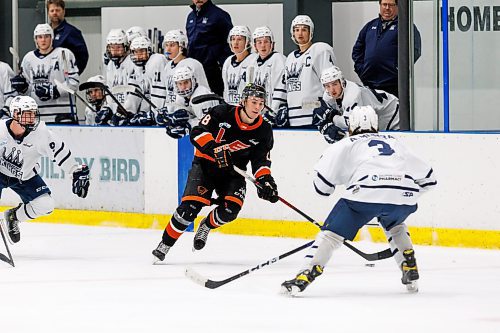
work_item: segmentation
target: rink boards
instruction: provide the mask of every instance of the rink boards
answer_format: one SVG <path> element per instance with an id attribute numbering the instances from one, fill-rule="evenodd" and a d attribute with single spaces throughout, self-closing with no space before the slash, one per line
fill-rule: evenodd
<path id="1" fill-rule="evenodd" d="M 89 196 L 84 200 L 73 195 L 69 178 L 46 158 L 41 159 L 41 174 L 51 189 L 58 209 L 49 217 L 37 220 L 73 224 L 163 229 L 177 205 L 183 185 L 178 183 L 178 174 L 185 175 L 189 166 L 193 147 L 182 145 L 167 136 L 162 128 L 149 128 L 52 127 L 53 131 L 63 137 L 71 148 L 76 161 L 90 165 L 92 178 Z M 418 244 L 427 244 L 489 248 L 500 248 L 500 228 L 496 222 L 500 214 L 497 191 L 500 186 L 500 180 L 496 173 L 500 167 L 499 134 L 489 134 L 396 133 L 409 147 L 433 166 L 438 182 L 438 188 L 424 195 L 419 202 L 419 210 L 407 220 L 413 240 Z M 312 186 L 313 166 L 327 145 L 319 133 L 315 131 L 276 130 L 275 143 L 271 156 L 273 163 L 272 168 L 281 196 L 318 221 L 324 220 L 335 202 L 343 194 L 340 186 L 330 198 L 317 197 Z M 317 228 L 282 203 L 272 204 L 258 199 L 252 184 L 247 184 L 247 198 L 238 220 L 220 229 L 223 233 L 307 238 L 316 235 Z M 2 206 L 14 205 L 19 200 L 12 191 L 5 190 L 2 194 Z M 361 235 L 383 242 L 385 238 L 379 228 L 374 227 Z M 200 215 L 206 215 L 209 208 L 205 208 Z"/>

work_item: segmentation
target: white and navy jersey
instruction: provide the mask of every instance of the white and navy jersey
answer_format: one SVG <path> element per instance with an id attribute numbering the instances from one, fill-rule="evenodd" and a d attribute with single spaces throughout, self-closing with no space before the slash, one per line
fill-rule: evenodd
<path id="1" fill-rule="evenodd" d="M 208 81 L 204 69 L 202 65 L 198 60 L 191 58 L 185 58 L 176 63 L 172 60 L 168 61 L 168 62 L 162 75 L 161 91 L 159 90 L 156 92 L 164 96 L 164 103 L 158 106 L 169 106 L 174 104 L 177 98 L 175 92 L 175 85 L 173 79 L 173 75 L 177 67 L 188 67 L 192 70 L 198 85 L 203 86 L 209 88 Z"/>
<path id="2" fill-rule="evenodd" d="M 288 105 L 290 126 L 294 127 L 299 126 L 307 126 L 312 124 L 313 110 L 316 106 L 313 105 L 323 94 L 323 87 L 320 80 L 321 72 L 325 69 L 337 64 L 333 49 L 330 45 L 322 42 L 313 43 L 303 54 L 300 50 L 296 50 L 289 54 L 286 60 L 287 99 Z"/>
<path id="3" fill-rule="evenodd" d="M 250 82 L 250 76 L 253 76 L 248 71 L 249 65 L 253 63 L 257 54 L 250 54 L 240 62 L 236 62 L 236 55 L 230 56 L 225 60 L 222 70 L 222 76 L 224 84 L 224 91 L 223 95 L 224 99 L 228 104 L 235 105 L 239 105 L 241 94 L 246 84 Z"/>
<path id="4" fill-rule="evenodd" d="M 220 104 L 219 101 L 214 100 L 212 101 L 207 101 L 198 104 L 194 104 L 190 101 L 195 97 L 212 93 L 210 89 L 202 85 L 198 85 L 189 99 L 178 95 L 177 94 L 175 103 L 169 106 L 169 111 L 170 113 L 180 109 L 184 109 L 188 112 L 190 116 L 189 123 L 191 126 L 191 128 L 197 125 L 210 108 Z"/>
<path id="5" fill-rule="evenodd" d="M 346 191 L 345 198 L 351 200 L 360 202 L 405 205 L 412 205 L 416 204 L 418 196 L 423 192 L 434 187 L 437 183 L 434 177 L 433 170 L 428 164 L 412 153 L 395 138 L 390 135 L 378 133 L 356 135 L 343 139 L 327 148 L 314 168 L 316 175 L 314 179 L 314 185 L 317 193 L 325 195 L 332 193 L 336 185 L 346 185 Z"/>
<path id="6" fill-rule="evenodd" d="M 151 92 L 153 88 L 158 89 L 163 71 L 166 65 L 167 61 L 164 55 L 156 54 L 152 54 L 144 67 L 135 65 L 134 71 L 132 73 L 129 78 L 128 85 L 132 86 L 142 92 L 147 97 L 151 99 Z M 140 111 L 148 111 L 152 108 L 150 104 L 144 100 L 138 94 L 131 92 L 126 97 L 124 106 L 126 110 L 135 114 Z M 158 108 L 161 104 L 152 103 Z"/>
<path id="7" fill-rule="evenodd" d="M 21 64 L 24 75 L 30 86 L 27 95 L 32 97 L 38 103 L 41 119 L 47 122 L 54 122 L 56 114 L 76 114 L 76 103 L 69 93 L 58 88 L 57 90 L 60 96 L 55 99 L 51 98 L 47 100 L 43 101 L 35 94 L 37 85 L 51 85 L 51 90 L 56 88 L 55 79 L 65 84 L 74 91 L 78 91 L 79 79 L 79 70 L 76 65 L 74 55 L 70 50 L 60 47 L 56 47 L 48 55 L 43 55 L 37 50 L 31 51 L 25 55 Z"/>
<path id="8" fill-rule="evenodd" d="M 10 80 L 14 75 L 13 71 L 8 64 L 0 61 L 0 108 L 10 104 L 10 99 L 12 99 L 16 94 L 15 90 L 12 89 Z"/>
<path id="9" fill-rule="evenodd" d="M 123 86 L 128 85 L 128 81 L 136 66 L 131 60 L 130 55 L 125 57 L 123 61 L 117 65 L 112 61 L 109 62 L 105 69 L 106 84 L 110 90 L 116 86 Z M 125 103 L 126 95 L 124 92 L 119 94 L 114 94 L 114 95 L 122 105 Z M 115 113 L 118 105 L 107 95 L 107 101 L 110 106 Z"/>
<path id="10" fill-rule="evenodd" d="M 37 174 L 40 169 L 40 157 L 47 156 L 68 174 L 76 164 L 70 149 L 65 143 L 46 126 L 45 122 L 41 121 L 35 131 L 31 132 L 21 140 L 16 140 L 9 130 L 9 125 L 14 120 L 10 119 L 0 120 L 0 136 L 1 140 L 0 149 L 0 171 L 3 175 L 21 180 L 28 180 Z"/>
<path id="11" fill-rule="evenodd" d="M 263 86 L 266 90 L 267 96 L 266 105 L 270 107 L 274 112 L 274 116 L 282 104 L 287 104 L 286 95 L 286 86 L 285 63 L 286 59 L 281 53 L 273 52 L 263 59 L 257 55 L 253 60 L 249 67 L 254 67 L 254 78 L 253 83 Z"/>
<path id="12" fill-rule="evenodd" d="M 393 130 L 399 130 L 399 100 L 396 96 L 381 90 L 376 90 L 365 86 L 361 86 L 356 83 L 346 80 L 346 86 L 343 91 L 343 96 L 341 100 L 334 100 L 325 90 L 323 97 L 326 103 L 334 107 L 337 106 L 341 113 L 341 117 L 335 117 L 334 122 L 337 127 L 347 131 L 349 125 L 348 120 L 352 110 L 356 106 L 372 106 L 378 116 L 378 126 L 380 131 Z"/>

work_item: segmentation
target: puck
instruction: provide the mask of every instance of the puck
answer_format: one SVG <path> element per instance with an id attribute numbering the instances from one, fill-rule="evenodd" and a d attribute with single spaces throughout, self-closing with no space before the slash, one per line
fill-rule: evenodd
<path id="1" fill-rule="evenodd" d="M 371 263 L 368 263 L 364 265 L 367 267 L 375 267 L 375 264 Z"/>

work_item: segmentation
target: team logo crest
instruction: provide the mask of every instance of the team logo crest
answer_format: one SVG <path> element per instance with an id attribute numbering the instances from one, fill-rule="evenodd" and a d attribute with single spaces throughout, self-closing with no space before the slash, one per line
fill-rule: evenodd
<path id="1" fill-rule="evenodd" d="M 208 192 L 208 189 L 202 186 L 198 186 L 197 188 L 198 194 L 203 196 L 205 194 Z"/>

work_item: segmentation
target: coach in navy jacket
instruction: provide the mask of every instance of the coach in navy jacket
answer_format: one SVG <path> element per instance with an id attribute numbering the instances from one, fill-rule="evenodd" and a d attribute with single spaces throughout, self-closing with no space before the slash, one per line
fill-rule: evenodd
<path id="1" fill-rule="evenodd" d="M 79 74 L 81 74 L 87 66 L 89 55 L 87 47 L 81 31 L 74 26 L 68 23 L 65 19 L 65 4 L 63 0 L 49 0 L 47 3 L 47 7 L 50 24 L 54 31 L 53 47 L 63 47 L 68 49 L 73 52 L 76 60 L 76 64 L 79 70 Z"/>
<path id="2" fill-rule="evenodd" d="M 229 32 L 233 26 L 230 15 L 226 12 L 213 4 L 211 0 L 193 0 L 192 11 L 187 17 L 186 28 L 188 39 L 188 56 L 193 58 L 201 62 L 204 68 L 211 90 L 215 93 L 222 95 L 223 91 L 222 70 L 222 66 L 227 57 L 232 54 L 227 40 Z"/>
<path id="3" fill-rule="evenodd" d="M 354 62 L 354 69 L 364 85 L 376 89 L 380 89 L 398 96 L 398 32 L 397 1 L 393 0 L 379 0 L 380 8 L 380 12 L 379 17 L 367 23 L 360 32 L 352 51 L 352 58 Z M 421 56 L 421 38 L 418 29 L 414 25 L 414 59 L 415 61 Z"/>

